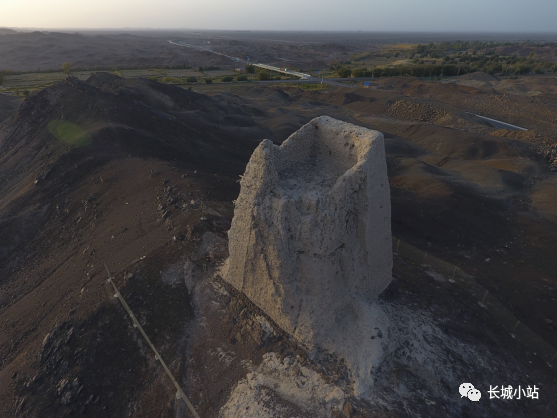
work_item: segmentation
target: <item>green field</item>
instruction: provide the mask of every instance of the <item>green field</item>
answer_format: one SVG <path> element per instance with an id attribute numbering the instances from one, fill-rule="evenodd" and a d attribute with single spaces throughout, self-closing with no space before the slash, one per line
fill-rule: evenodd
<path id="1" fill-rule="evenodd" d="M 249 81 L 255 81 L 260 79 L 257 73 L 251 74 L 241 73 L 231 70 L 211 70 L 199 71 L 196 69 L 165 69 L 149 68 L 151 69 L 107 70 L 102 70 L 126 78 L 147 78 L 168 84 L 206 86 L 205 80 L 210 79 L 212 83 L 219 85 L 237 82 L 236 78 L 241 75 L 247 77 Z M 35 92 L 39 90 L 61 81 L 68 75 L 61 71 L 57 72 L 32 72 L 17 74 L 5 74 L 3 83 L 0 87 L 0 92 L 24 95 Z M 86 70 L 82 71 L 70 71 L 69 75 L 82 80 L 88 79 L 97 70 Z M 295 78 L 271 71 L 267 71 L 272 80 L 289 80 Z M 197 83 L 189 83 L 185 80 L 189 77 L 197 77 Z M 228 80 L 224 77 L 229 77 Z"/>
<path id="2" fill-rule="evenodd" d="M 217 83 L 222 77 L 227 76 L 235 77 L 239 73 L 229 70 L 221 70 L 201 72 L 191 69 L 135 69 L 129 70 L 107 71 L 126 78 L 133 78 L 140 77 L 157 79 L 159 81 L 166 77 L 173 79 L 171 83 L 185 84 L 185 78 L 192 76 L 197 78 L 201 82 L 206 78 L 212 78 Z M 47 87 L 64 79 L 67 74 L 61 72 L 32 72 L 14 75 L 5 74 L 3 83 L 0 87 L 0 91 L 7 92 L 13 91 L 17 89 L 21 92 L 25 90 L 35 91 Z M 69 74 L 81 80 L 85 80 L 97 71 L 76 71 Z"/>

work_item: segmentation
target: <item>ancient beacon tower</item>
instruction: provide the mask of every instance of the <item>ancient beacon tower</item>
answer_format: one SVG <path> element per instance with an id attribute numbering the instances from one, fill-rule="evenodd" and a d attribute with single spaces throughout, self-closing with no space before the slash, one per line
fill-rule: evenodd
<path id="1" fill-rule="evenodd" d="M 392 268 L 391 219 L 390 196 L 383 137 L 381 133 L 324 116 L 314 119 L 292 135 L 279 148 L 269 140 L 263 140 L 252 155 L 241 182 L 241 188 L 229 234 L 229 259 L 222 272 L 224 278 L 274 319 L 278 325 L 309 347 L 332 345 L 331 334 L 341 332 L 345 321 L 354 323 L 362 310 L 353 301 L 371 302 L 390 284 Z"/>

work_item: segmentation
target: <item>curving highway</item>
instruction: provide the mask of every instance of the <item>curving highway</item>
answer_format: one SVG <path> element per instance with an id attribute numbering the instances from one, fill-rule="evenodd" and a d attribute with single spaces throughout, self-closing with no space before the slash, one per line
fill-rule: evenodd
<path id="1" fill-rule="evenodd" d="M 216 52 L 208 48 L 203 47 L 182 42 L 169 41 L 168 42 L 175 45 L 179 46 L 192 48 L 219 55 L 231 59 L 232 61 L 239 62 L 248 63 L 254 66 L 289 75 L 300 77 L 301 80 L 321 81 L 324 83 L 332 85 L 345 87 L 356 88 L 356 86 L 354 86 L 331 80 L 327 79 L 322 79 L 311 76 L 311 75 L 282 68 L 277 67 L 259 63 L 251 63 L 245 60 L 240 58 L 227 55 L 222 53 Z"/>

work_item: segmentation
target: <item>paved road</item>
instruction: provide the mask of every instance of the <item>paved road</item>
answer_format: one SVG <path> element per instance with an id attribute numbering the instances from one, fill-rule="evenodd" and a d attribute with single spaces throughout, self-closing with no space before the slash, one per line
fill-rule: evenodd
<path id="1" fill-rule="evenodd" d="M 180 43 L 174 42 L 169 40 L 168 42 L 172 44 L 180 46 L 193 48 L 219 55 L 226 57 L 234 61 L 239 62 L 245 62 L 245 60 L 243 60 L 237 57 L 233 57 L 225 54 L 219 53 L 207 48 L 199 46 L 189 44 L 185 43 Z"/>
<path id="2" fill-rule="evenodd" d="M 314 81 L 312 82 L 321 81 L 326 84 L 343 87 L 356 88 L 355 86 L 350 85 L 335 81 L 327 79 L 322 80 L 319 78 L 311 76 L 311 75 L 282 68 L 277 67 L 259 63 L 251 63 L 250 64 L 254 66 L 289 75 L 300 77 L 301 80 Z M 230 56 L 225 54 L 219 53 L 207 48 L 195 45 L 188 44 L 183 42 L 175 42 L 169 40 L 168 42 L 172 44 L 180 46 L 193 48 L 226 57 L 236 62 L 249 63 L 248 61 L 237 57 Z"/>
<path id="3" fill-rule="evenodd" d="M 311 75 L 289 70 L 286 68 L 281 68 L 265 64 L 253 63 L 252 65 L 262 68 L 271 70 L 277 72 L 289 75 L 297 76 L 301 78 L 301 79 L 305 79 L 308 80 L 313 78 Z"/>
<path id="4" fill-rule="evenodd" d="M 503 129 L 515 130 L 520 131 L 527 131 L 528 129 L 520 127 L 507 123 L 490 118 L 467 112 L 469 114 L 473 115 L 482 119 L 489 123 L 491 125 L 496 128 Z"/>

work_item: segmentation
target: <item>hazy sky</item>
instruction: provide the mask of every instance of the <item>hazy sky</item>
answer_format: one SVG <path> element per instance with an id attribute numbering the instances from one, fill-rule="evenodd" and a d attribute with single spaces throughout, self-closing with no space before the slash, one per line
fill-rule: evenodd
<path id="1" fill-rule="evenodd" d="M 379 0 L 290 0 L 276 1 L 254 0 L 157 0 L 0 0 L 0 26 L 10 27 L 57 28 L 182 28 L 272 30 L 322 30 L 409 31 L 556 32 L 557 0 Z"/>

